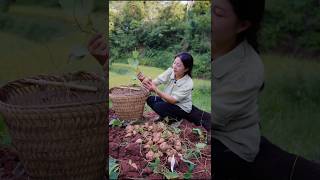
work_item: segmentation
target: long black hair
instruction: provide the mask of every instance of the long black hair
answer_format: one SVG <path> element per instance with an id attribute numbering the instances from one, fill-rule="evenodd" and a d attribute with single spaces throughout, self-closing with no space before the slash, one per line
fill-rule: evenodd
<path id="1" fill-rule="evenodd" d="M 240 42 L 244 40 L 247 40 L 250 45 L 259 53 L 258 34 L 260 29 L 261 23 L 263 19 L 265 7 L 265 0 L 229 0 L 232 6 L 235 13 L 240 20 L 244 21 L 248 21 L 252 24 L 251 25 L 248 29 L 240 33 L 238 37 L 237 36 L 237 41 Z"/>
<path id="2" fill-rule="evenodd" d="M 193 60 L 193 59 L 192 55 L 186 52 L 182 52 L 178 54 L 174 57 L 175 60 L 178 56 L 180 58 L 185 68 L 188 68 L 188 71 L 184 74 L 188 74 L 191 78 L 192 76 Z"/>

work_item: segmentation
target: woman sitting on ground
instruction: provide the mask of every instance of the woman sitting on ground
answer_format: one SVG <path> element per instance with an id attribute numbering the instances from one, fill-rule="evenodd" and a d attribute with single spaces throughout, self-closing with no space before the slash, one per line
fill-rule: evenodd
<path id="1" fill-rule="evenodd" d="M 156 78 L 152 80 L 146 77 L 141 73 L 138 74 L 138 78 L 142 83 L 145 88 L 152 92 L 156 92 L 157 96 L 151 96 L 147 98 L 147 103 L 159 116 L 155 119 L 156 121 L 163 120 L 166 116 L 178 120 L 185 119 L 190 121 L 198 125 L 203 125 L 206 130 L 210 131 L 210 114 L 208 113 L 205 114 L 206 119 L 200 117 L 200 113 L 196 118 L 190 115 L 196 111 L 201 111 L 192 105 L 192 98 L 193 82 L 192 78 L 193 58 L 190 54 L 186 52 L 182 52 L 175 56 L 172 66 Z M 163 92 L 157 87 L 161 84 L 166 84 Z"/>

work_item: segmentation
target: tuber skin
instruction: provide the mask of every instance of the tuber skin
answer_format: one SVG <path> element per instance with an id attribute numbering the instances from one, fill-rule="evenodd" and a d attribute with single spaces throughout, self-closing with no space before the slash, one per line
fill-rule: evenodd
<path id="1" fill-rule="evenodd" d="M 165 141 L 164 138 L 160 138 L 158 142 L 158 144 L 160 144 L 164 142 Z"/>
<path id="2" fill-rule="evenodd" d="M 136 143 L 142 143 L 142 139 L 138 139 L 137 138 Z"/>
<path id="3" fill-rule="evenodd" d="M 179 135 L 173 132 L 165 126 L 167 125 L 161 122 L 157 123 L 151 123 L 147 122 L 140 125 L 128 125 L 125 129 L 125 133 L 126 131 L 125 137 L 138 138 L 137 136 L 139 135 L 139 139 L 132 141 L 139 144 L 140 144 L 146 152 L 145 157 L 147 161 L 151 161 L 155 159 L 155 158 L 166 157 L 169 163 L 169 158 L 178 157 L 178 153 L 184 153 L 184 149 L 182 147 L 182 143 Z"/>
<path id="4" fill-rule="evenodd" d="M 152 161 L 154 159 L 154 155 L 153 151 L 150 150 L 146 155 L 146 159 L 150 161 Z"/>

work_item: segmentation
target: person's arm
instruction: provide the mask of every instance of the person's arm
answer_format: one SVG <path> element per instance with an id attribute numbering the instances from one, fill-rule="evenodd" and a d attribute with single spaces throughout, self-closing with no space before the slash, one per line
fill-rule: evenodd
<path id="1" fill-rule="evenodd" d="M 107 45 L 106 40 L 102 34 L 99 33 L 95 35 L 89 40 L 88 46 L 87 44 L 88 50 L 93 57 L 104 67 L 104 69 L 108 67 L 108 63 L 107 62 L 108 58 Z"/>
<path id="2" fill-rule="evenodd" d="M 167 94 L 161 91 L 160 91 L 158 87 L 155 87 L 154 91 L 156 94 L 167 102 L 171 104 L 176 104 L 177 102 L 177 101 L 174 97 Z"/>
<path id="3" fill-rule="evenodd" d="M 177 100 L 172 96 L 161 91 L 153 81 L 149 80 L 150 81 L 147 81 L 143 84 L 145 88 L 156 93 L 156 94 L 167 102 L 171 104 L 176 104 L 177 102 Z"/>

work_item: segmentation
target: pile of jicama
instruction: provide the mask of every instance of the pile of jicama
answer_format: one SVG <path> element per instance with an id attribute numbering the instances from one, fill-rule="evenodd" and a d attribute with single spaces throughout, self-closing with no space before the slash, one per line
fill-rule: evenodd
<path id="1" fill-rule="evenodd" d="M 129 137 L 134 136 L 141 133 L 141 138 L 137 139 L 136 142 L 142 144 L 143 148 L 147 150 L 145 157 L 147 161 L 151 161 L 157 158 L 164 156 L 168 157 L 168 161 L 171 162 L 171 158 L 175 156 L 177 157 L 184 153 L 184 149 L 182 147 L 181 140 L 177 131 L 178 130 L 167 126 L 163 122 L 155 123 L 149 123 L 147 122 L 141 125 L 128 125 L 126 128 L 126 133 L 125 137 Z"/>

